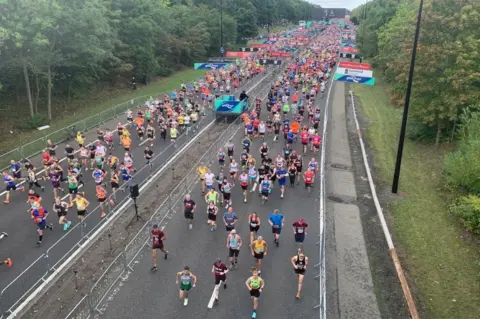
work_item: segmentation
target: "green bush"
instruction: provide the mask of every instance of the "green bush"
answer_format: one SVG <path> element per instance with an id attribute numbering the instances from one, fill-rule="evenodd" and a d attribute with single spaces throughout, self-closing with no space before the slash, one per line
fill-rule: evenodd
<path id="1" fill-rule="evenodd" d="M 407 123 L 407 137 L 412 140 L 415 141 L 434 142 L 436 138 L 436 127 L 428 126 L 417 120 L 413 119 L 409 119 Z"/>
<path id="2" fill-rule="evenodd" d="M 49 121 L 47 116 L 43 114 L 38 114 L 31 118 L 26 119 L 28 120 L 22 119 L 20 119 L 16 121 L 15 120 L 14 129 L 21 131 L 29 131 L 33 129 L 35 129 L 44 125 L 48 125 Z"/>
<path id="3" fill-rule="evenodd" d="M 459 218 L 467 230 L 471 232 L 476 234 L 480 234 L 480 197 L 473 195 L 469 195 L 460 197 L 455 204 L 450 207 L 450 212 Z"/>
<path id="4" fill-rule="evenodd" d="M 466 191 L 474 193 L 480 193 L 480 141 L 471 141 L 467 143 L 462 143 L 458 150 L 447 155 L 444 162 L 444 169 L 446 182 L 451 186 Z"/>

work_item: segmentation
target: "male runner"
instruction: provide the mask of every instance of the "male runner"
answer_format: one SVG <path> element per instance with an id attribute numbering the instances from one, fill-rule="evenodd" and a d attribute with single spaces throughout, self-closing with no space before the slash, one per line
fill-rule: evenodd
<path id="1" fill-rule="evenodd" d="M 164 243 L 162 242 L 168 238 L 161 228 L 156 224 L 154 224 L 151 232 L 152 236 L 152 252 L 153 266 L 150 271 L 157 271 L 157 249 L 161 250 L 164 254 L 164 259 L 167 259 L 168 253 L 168 252 L 164 247 Z"/>

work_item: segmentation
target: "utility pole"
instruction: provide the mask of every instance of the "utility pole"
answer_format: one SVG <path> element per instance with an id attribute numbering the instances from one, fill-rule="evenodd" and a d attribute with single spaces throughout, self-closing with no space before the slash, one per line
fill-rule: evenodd
<path id="1" fill-rule="evenodd" d="M 412 52 L 410 68 L 405 99 L 401 128 L 398 147 L 396 162 L 393 181 L 392 188 L 392 193 L 398 193 L 398 187 L 400 174 L 404 143 L 405 138 L 409 107 L 412 86 L 414 71 L 418 41 L 421 23 L 421 19 L 423 7 L 423 0 L 420 0 L 418 15 Z"/>
<path id="2" fill-rule="evenodd" d="M 220 0 L 220 43 L 221 47 L 220 50 L 221 56 L 222 58 L 224 57 L 224 53 L 223 36 L 223 0 Z"/>

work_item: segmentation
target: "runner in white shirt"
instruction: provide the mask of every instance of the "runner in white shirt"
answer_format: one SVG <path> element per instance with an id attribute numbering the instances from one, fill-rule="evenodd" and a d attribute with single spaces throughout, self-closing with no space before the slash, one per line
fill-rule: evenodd
<path id="1" fill-rule="evenodd" d="M 206 174 L 205 175 L 205 183 L 207 190 L 214 189 L 214 186 L 215 174 L 214 174 L 208 169 Z"/>

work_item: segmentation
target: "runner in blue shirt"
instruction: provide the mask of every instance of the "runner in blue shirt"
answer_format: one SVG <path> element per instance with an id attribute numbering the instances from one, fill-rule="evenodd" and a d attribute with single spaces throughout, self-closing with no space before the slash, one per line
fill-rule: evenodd
<path id="1" fill-rule="evenodd" d="M 233 212 L 233 208 L 231 207 L 229 207 L 227 212 L 225 212 L 223 218 L 226 228 L 227 233 L 229 233 L 234 229 L 236 222 L 237 224 L 238 219 L 235 213 Z"/>
<path id="2" fill-rule="evenodd" d="M 278 209 L 275 209 L 271 215 L 269 217 L 269 223 L 271 224 L 272 228 L 272 232 L 274 237 L 274 241 L 277 247 L 279 246 L 279 238 L 281 231 L 282 228 L 284 224 L 284 218 L 283 214 L 280 213 Z"/>
<path id="3" fill-rule="evenodd" d="M 286 177 L 288 174 L 286 169 L 282 166 L 277 168 L 276 174 L 280 187 L 281 193 L 281 197 L 283 200 L 284 194 L 286 181 Z"/>

